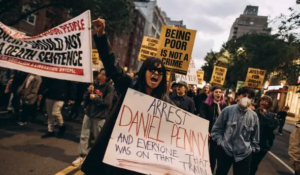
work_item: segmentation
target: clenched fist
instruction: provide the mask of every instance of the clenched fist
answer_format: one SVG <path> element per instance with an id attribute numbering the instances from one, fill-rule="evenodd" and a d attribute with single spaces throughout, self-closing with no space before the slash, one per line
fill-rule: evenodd
<path id="1" fill-rule="evenodd" d="M 92 21 L 92 23 L 96 32 L 97 32 L 97 36 L 100 37 L 104 35 L 105 35 L 105 20 L 103 19 L 98 18 L 98 19 Z"/>

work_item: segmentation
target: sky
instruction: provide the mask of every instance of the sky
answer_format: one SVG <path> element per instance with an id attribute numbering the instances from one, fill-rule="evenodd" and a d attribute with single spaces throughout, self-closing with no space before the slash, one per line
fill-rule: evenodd
<path id="1" fill-rule="evenodd" d="M 228 40 L 231 27 L 233 23 L 243 12 L 247 5 L 259 6 L 258 16 L 269 16 L 269 19 L 273 19 L 281 14 L 288 14 L 288 8 L 291 7 L 300 13 L 300 4 L 296 4 L 296 0 L 157 0 L 158 5 L 161 9 L 161 10 L 166 12 L 168 17 L 169 17 L 173 20 L 182 20 L 188 29 L 193 29 L 197 31 L 193 52 L 193 57 L 196 65 L 196 69 L 199 69 L 204 63 L 204 58 L 209 50 L 219 51 L 223 43 L 224 43 Z"/>

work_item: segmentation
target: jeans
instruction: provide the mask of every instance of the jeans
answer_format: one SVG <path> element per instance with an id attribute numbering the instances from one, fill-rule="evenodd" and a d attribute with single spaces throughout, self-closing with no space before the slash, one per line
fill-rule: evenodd
<path id="1" fill-rule="evenodd" d="M 279 126 L 278 133 L 282 133 L 283 127 L 285 124 L 285 120 L 279 122 Z"/>
<path id="2" fill-rule="evenodd" d="M 218 146 L 217 151 L 217 170 L 216 175 L 227 175 L 231 167 L 232 164 L 233 166 L 233 174 L 236 175 L 250 175 L 250 165 L 252 156 L 250 155 L 244 159 L 238 162 L 235 162 L 233 157 L 227 155 L 223 148 L 220 146 Z"/>
<path id="3" fill-rule="evenodd" d="M 59 126 L 63 126 L 64 122 L 63 117 L 61 113 L 62 108 L 64 104 L 64 101 L 58 101 L 50 99 L 46 99 L 46 105 L 48 117 L 48 132 L 53 132 L 54 126 L 54 124 L 55 120 L 56 120 Z"/>
<path id="4" fill-rule="evenodd" d="M 105 122 L 105 119 L 93 118 L 89 117 L 86 115 L 85 114 L 83 121 L 81 133 L 80 138 L 80 145 L 79 143 L 78 151 L 80 156 L 85 156 L 88 154 L 89 150 L 89 143 L 90 133 L 92 133 L 95 139 L 96 139 L 102 128 Z"/>
<path id="5" fill-rule="evenodd" d="M 267 153 L 267 151 L 261 151 L 257 153 L 253 153 L 252 155 L 251 168 L 251 170 L 250 175 L 255 175 L 258 169 L 258 167 L 260 163 Z"/>
<path id="6" fill-rule="evenodd" d="M 218 147 L 217 143 L 210 139 L 209 146 L 209 150 L 210 162 L 212 173 L 214 173 L 216 163 L 217 157 L 216 157 L 217 155 L 216 150 L 217 152 L 217 147 Z"/>

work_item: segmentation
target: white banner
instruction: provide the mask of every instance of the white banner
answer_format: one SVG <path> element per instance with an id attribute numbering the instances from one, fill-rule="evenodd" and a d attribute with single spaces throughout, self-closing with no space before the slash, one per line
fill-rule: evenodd
<path id="1" fill-rule="evenodd" d="M 167 172 L 173 175 L 189 175 L 193 174 L 198 175 L 212 175 L 209 161 L 208 142 L 208 131 L 209 121 L 203 119 L 168 103 L 131 89 L 128 89 L 118 117 L 116 121 L 112 135 L 108 146 L 105 155 L 103 162 L 108 164 L 114 166 L 145 174 L 158 175 L 162 175 Z"/>
<path id="2" fill-rule="evenodd" d="M 64 23 L 41 34 L 33 37 L 26 36 L 13 30 L 1 23 L 0 24 L 0 66 L 3 67 L 22 71 L 52 78 L 67 80 L 82 82 L 92 82 L 92 54 L 91 52 L 92 48 L 90 11 L 86 11 L 86 12 Z"/>
<path id="3" fill-rule="evenodd" d="M 193 59 L 191 59 L 188 70 L 187 75 L 175 74 L 176 80 L 176 82 L 183 81 L 184 81 L 188 84 L 197 85 L 198 83 L 197 75 L 195 65 Z"/>

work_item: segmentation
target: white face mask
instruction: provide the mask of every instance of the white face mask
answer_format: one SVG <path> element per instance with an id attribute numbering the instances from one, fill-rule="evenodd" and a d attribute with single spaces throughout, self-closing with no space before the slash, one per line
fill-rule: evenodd
<path id="1" fill-rule="evenodd" d="M 250 106 L 251 104 L 251 99 L 248 98 L 248 97 L 244 97 L 240 99 L 239 104 L 242 108 L 246 108 Z"/>

